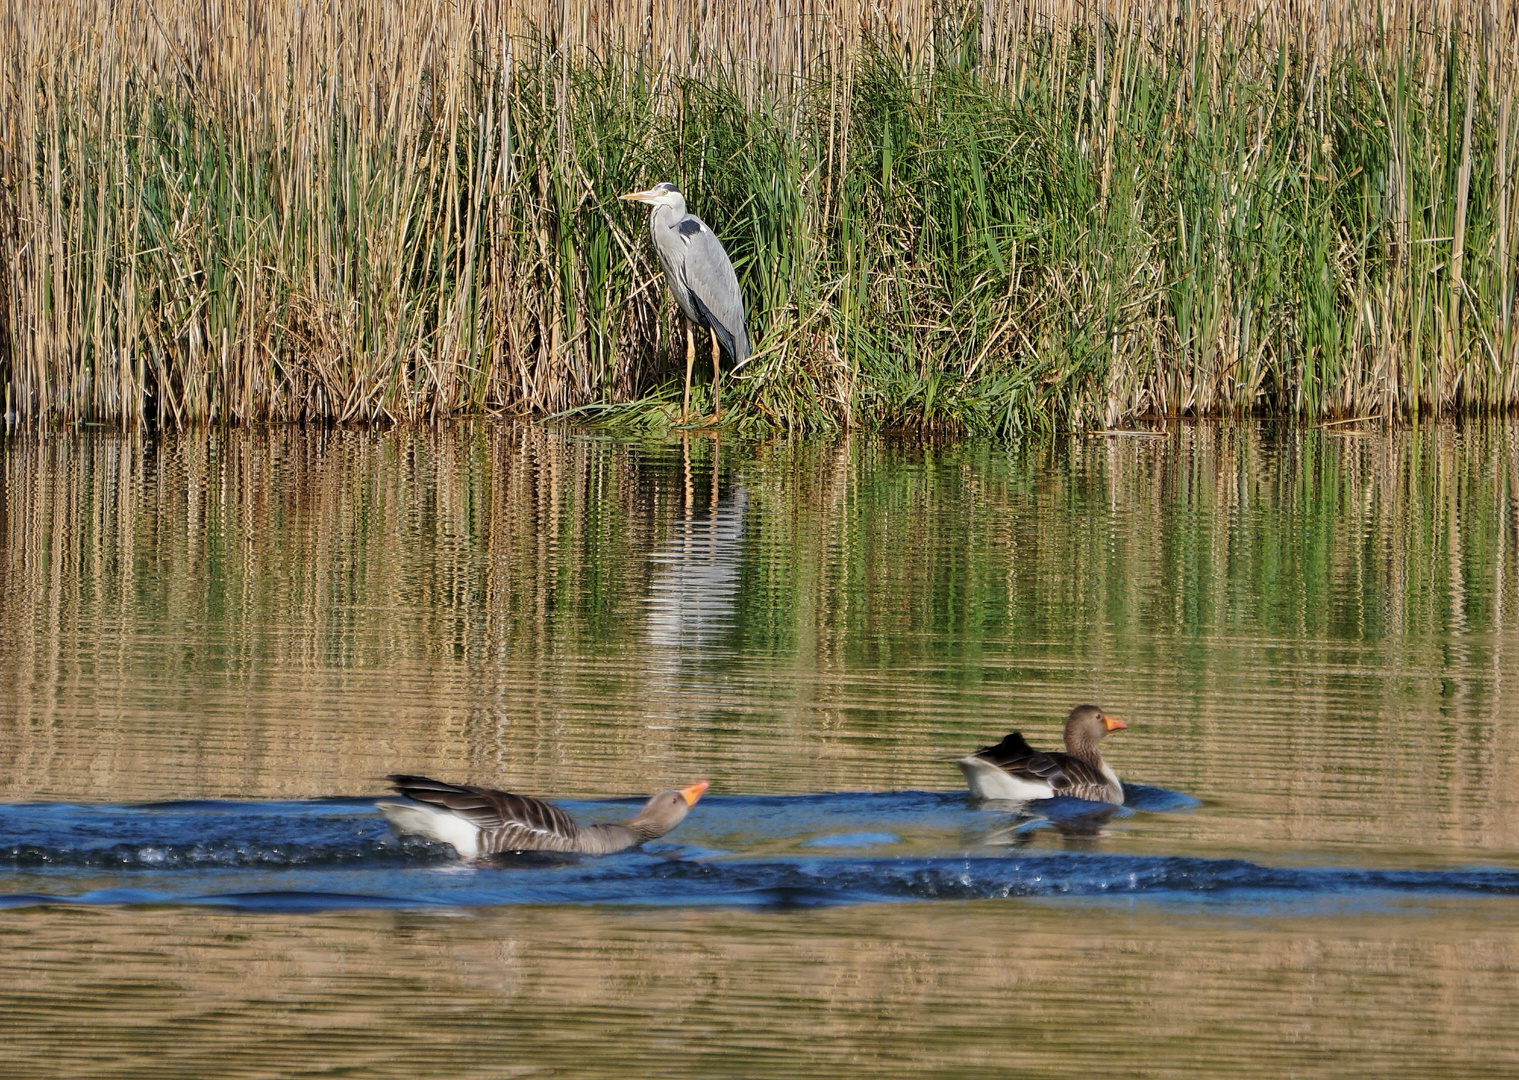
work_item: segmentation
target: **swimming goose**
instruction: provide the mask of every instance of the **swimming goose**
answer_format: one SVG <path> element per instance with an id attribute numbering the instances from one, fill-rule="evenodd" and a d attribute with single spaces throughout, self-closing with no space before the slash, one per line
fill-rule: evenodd
<path id="1" fill-rule="evenodd" d="M 1127 723 L 1117 716 L 1108 715 L 1095 705 L 1085 704 L 1073 709 L 1065 722 L 1064 737 L 1067 753 L 1035 751 L 1017 731 L 1009 734 L 997 745 L 985 747 L 957 761 L 974 796 L 981 798 L 1027 801 L 1050 798 L 1059 795 L 1121 805 L 1124 801 L 1123 786 L 1096 746 L 1110 732 L 1127 728 Z"/>
<path id="2" fill-rule="evenodd" d="M 377 802 L 377 806 L 398 833 L 425 837 L 452 845 L 464 860 L 505 852 L 544 851 L 600 855 L 614 853 L 661 836 L 677 827 L 709 786 L 707 780 L 653 796 L 637 815 L 625 822 L 581 826 L 561 809 L 539 799 L 477 786 L 451 784 L 416 775 L 393 774 L 388 777 L 397 793 L 410 800 L 406 802 Z"/>

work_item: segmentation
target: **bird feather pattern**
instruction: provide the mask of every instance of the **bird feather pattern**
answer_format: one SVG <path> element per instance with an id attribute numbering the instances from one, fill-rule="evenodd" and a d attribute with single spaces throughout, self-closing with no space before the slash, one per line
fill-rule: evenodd
<path id="1" fill-rule="evenodd" d="M 1055 793 L 1102 802 L 1109 783 L 1100 769 L 1067 753 L 1038 751 L 1029 745 L 1020 732 L 1012 732 L 998 744 L 977 750 L 976 756 L 993 763 L 1011 774 L 1045 782 Z"/>
<path id="2" fill-rule="evenodd" d="M 543 800 L 482 787 L 452 784 L 416 775 L 394 774 L 388 777 L 399 793 L 416 801 L 437 806 L 465 818 L 482 831 L 482 849 L 501 851 L 516 850 L 573 850 L 583 830 L 568 814 Z"/>

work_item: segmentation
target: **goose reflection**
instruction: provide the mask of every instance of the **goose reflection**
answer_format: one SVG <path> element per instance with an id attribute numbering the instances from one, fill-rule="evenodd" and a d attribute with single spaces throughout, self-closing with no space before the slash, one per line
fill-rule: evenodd
<path id="1" fill-rule="evenodd" d="M 1120 810 L 1117 805 L 1092 803 L 1082 799 L 1061 799 L 1047 800 L 1051 805 L 1041 813 L 1025 806 L 1019 809 L 1011 822 L 988 833 L 983 841 L 988 845 L 1018 847 L 1030 845 L 1040 833 L 1052 830 L 1066 842 L 1090 842 L 1107 835 L 1109 823 Z"/>

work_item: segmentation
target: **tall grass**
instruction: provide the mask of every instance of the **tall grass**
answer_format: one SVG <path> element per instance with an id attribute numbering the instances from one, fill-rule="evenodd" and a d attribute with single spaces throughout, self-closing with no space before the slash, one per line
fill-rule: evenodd
<path id="1" fill-rule="evenodd" d="M 1519 3 L 1180 2 L 985 0 L 980 4 L 845 0 L 792 5 L 657 3 L 631 10 L 572 5 L 339 1 L 316 9 L 287 0 L 255 5 L 40 0 L 0 14 L 0 373 L 6 413 L 21 421 L 178 424 L 286 419 L 380 420 L 506 409 L 550 413 L 595 406 L 628 422 L 666 423 L 682 336 L 638 215 L 612 197 L 669 178 L 724 238 L 745 289 L 759 356 L 725 399 L 733 425 L 809 429 L 868 423 L 953 431 L 1112 425 L 1151 415 L 1271 412 L 1328 418 L 1510 408 L 1519 402 L 1519 349 L 1512 329 L 1516 236 L 1514 95 L 1519 79 Z"/>

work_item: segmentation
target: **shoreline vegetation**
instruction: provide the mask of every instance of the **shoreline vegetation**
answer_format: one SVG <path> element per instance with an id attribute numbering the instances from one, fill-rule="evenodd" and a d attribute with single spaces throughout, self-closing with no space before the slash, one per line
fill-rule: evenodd
<path id="1" fill-rule="evenodd" d="M 1519 349 L 1514 332 L 1519 1 L 1254 2 L 810 0 L 772 5 L 655 0 L 634 10 L 565 4 L 338 0 L 328 5 L 42 0 L 0 14 L 0 392 L 12 423 L 171 426 L 289 420 L 383 422 L 501 411 L 584 417 L 655 431 L 677 420 L 683 335 L 639 213 L 616 202 L 617 194 L 671 179 L 725 243 L 745 291 L 756 358 L 721 390 L 728 430 L 820 431 L 859 426 L 997 434 L 1124 426 L 1153 417 L 1264 414 L 1318 421 L 1512 410 L 1519 402 Z"/>

